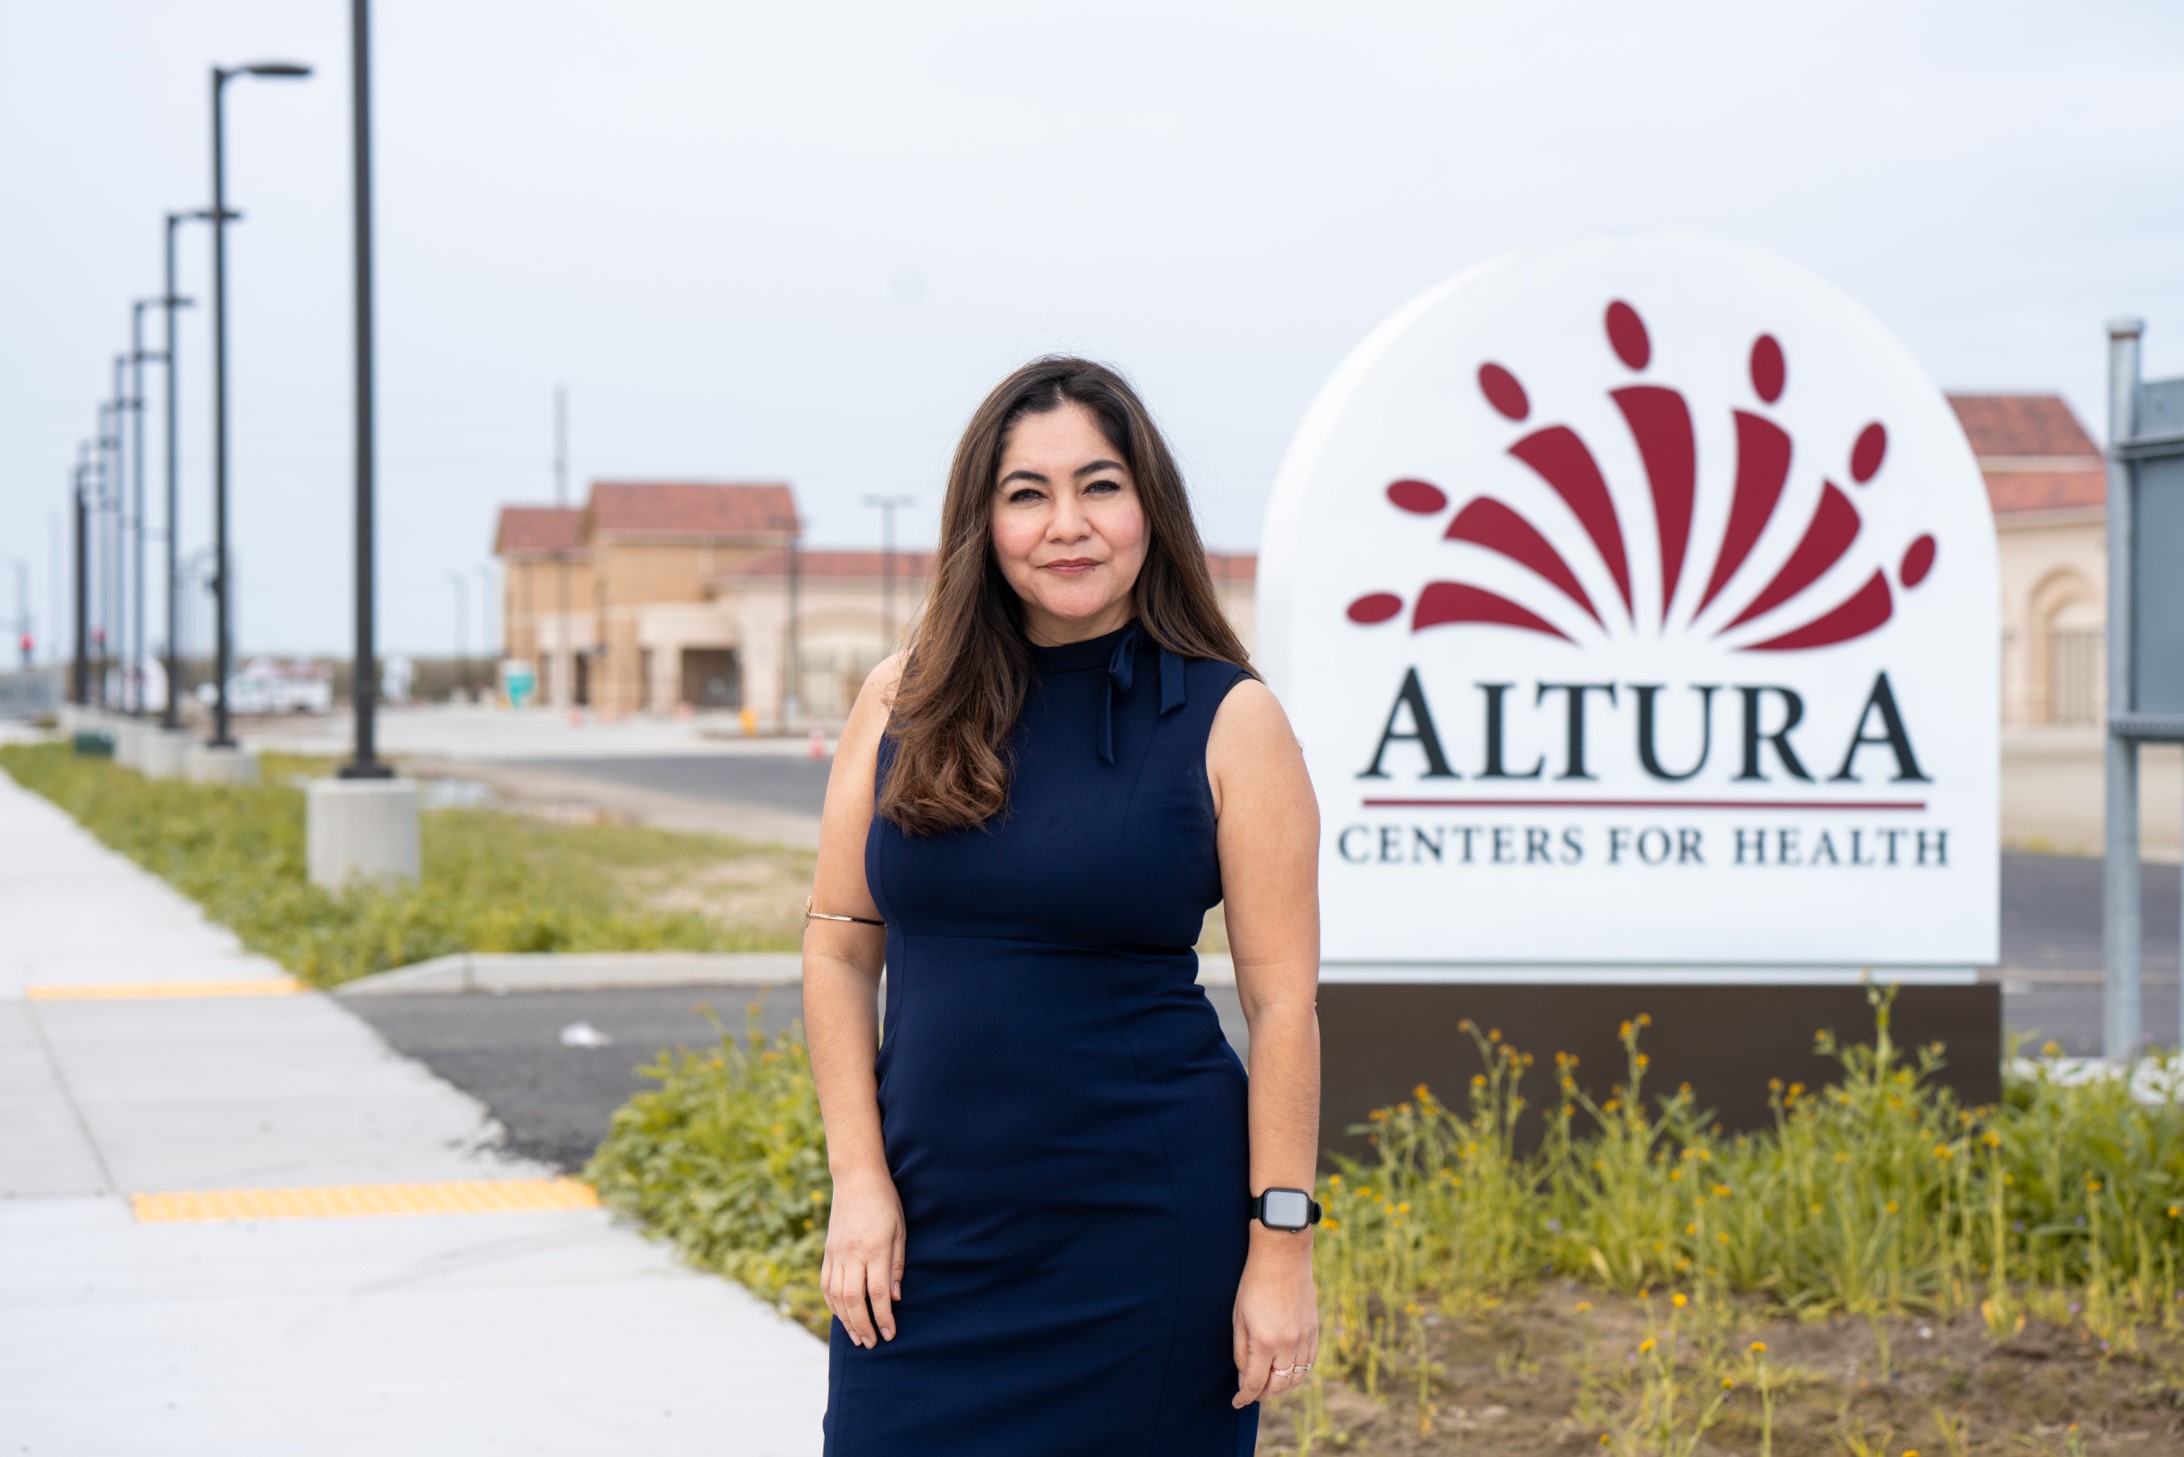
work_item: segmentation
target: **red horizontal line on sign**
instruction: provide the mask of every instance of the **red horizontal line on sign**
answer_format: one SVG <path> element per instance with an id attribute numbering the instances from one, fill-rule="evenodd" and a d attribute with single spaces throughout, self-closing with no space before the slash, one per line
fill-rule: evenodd
<path id="1" fill-rule="evenodd" d="M 1366 798 L 1360 803 L 1367 808 L 1630 809 L 1721 810 L 1802 810 L 1859 812 L 1915 812 L 1927 809 L 1925 801 L 1711 800 L 1639 799 L 1532 799 Z"/>

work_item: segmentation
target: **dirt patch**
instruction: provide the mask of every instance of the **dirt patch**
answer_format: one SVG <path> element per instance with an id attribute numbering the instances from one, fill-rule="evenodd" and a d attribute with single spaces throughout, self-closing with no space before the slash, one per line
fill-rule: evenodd
<path id="1" fill-rule="evenodd" d="M 1489 1453 L 1496 1457 L 1571 1457 L 1580 1453 L 1758 1454 L 1770 1428 L 1773 1457 L 1900 1457 L 1908 1451 L 1952 1457 L 2184 1453 L 2184 1347 L 2175 1333 L 2145 1333 L 2136 1351 L 2106 1351 L 2091 1333 L 2034 1323 L 1997 1342 L 1979 1318 L 1803 1321 L 1743 1304 L 1719 1311 L 1675 1310 L 1658 1294 L 1648 1303 L 1560 1285 L 1495 1308 L 1423 1317 L 1427 1370 L 1422 1393 L 1416 1347 L 1400 1353 L 1382 1373 L 1377 1400 L 1351 1382 L 1331 1380 L 1266 1404 L 1260 1457 L 1303 1457 L 1327 1451 L 1383 1457 Z M 1676 1400 L 1665 1426 L 1657 1419 L 1669 1389 Z M 1763 1410 L 1761 1387 L 1772 1394 L 1771 1422 Z"/>
<path id="2" fill-rule="evenodd" d="M 631 870 L 619 876 L 631 898 L 649 909 L 670 912 L 692 911 L 736 932 L 796 939 L 801 931 L 803 904 L 811 886 L 813 857 L 808 853 L 774 847 L 745 847 L 727 857 L 699 865 Z"/>

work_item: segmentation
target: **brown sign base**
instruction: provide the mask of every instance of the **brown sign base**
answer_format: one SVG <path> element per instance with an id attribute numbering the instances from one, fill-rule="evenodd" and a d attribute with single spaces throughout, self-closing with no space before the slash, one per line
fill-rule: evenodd
<path id="1" fill-rule="evenodd" d="M 1533 1113 L 1554 1099 L 1554 1053 L 1576 1053 L 1580 1083 L 1598 1100 L 1626 1075 L 1626 1056 L 1617 1039 L 1623 1021 L 1651 1014 L 1640 1045 L 1650 1058 L 1645 1087 L 1658 1094 L 1687 1082 L 1724 1129 L 1734 1132 L 1772 1125 L 1767 1086 L 1771 1077 L 1823 1087 L 1840 1072 L 1837 1063 L 1814 1052 L 1815 1033 L 1825 1027 L 1846 1045 L 1873 1041 L 1874 1021 L 1863 986 L 1424 984 L 1322 982 L 1317 991 L 1322 1054 L 1321 1150 L 1365 1159 L 1370 1151 L 1364 1135 L 1346 1132 L 1372 1109 L 1407 1100 L 1421 1081 L 1450 1106 L 1465 1107 L 1470 1079 L 1482 1069 L 1480 1054 L 1458 1024 L 1466 1017 L 1537 1060 L 1524 1083 L 1528 1133 L 1535 1138 L 1541 1122 Z M 1937 1077 L 1971 1106 L 2000 1100 L 2003 1039 L 1999 985 L 1901 986 L 1891 1012 L 1892 1037 L 1907 1050 L 1940 1041 L 1946 1059 Z"/>

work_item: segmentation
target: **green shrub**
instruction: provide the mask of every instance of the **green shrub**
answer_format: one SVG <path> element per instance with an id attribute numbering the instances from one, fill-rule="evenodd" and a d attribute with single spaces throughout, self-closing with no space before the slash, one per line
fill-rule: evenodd
<path id="1" fill-rule="evenodd" d="M 830 1211 L 831 1183 L 817 1096 L 799 1023 L 768 1039 L 760 1029 L 761 1002 L 753 1001 L 741 1039 L 724 1030 L 717 1048 L 662 1051 L 641 1073 L 660 1085 L 637 1095 L 615 1113 L 608 1136 L 583 1172 L 609 1206 L 642 1222 L 696 1264 L 728 1274 L 815 1332 L 825 1334 L 830 1317 L 816 1284 Z"/>

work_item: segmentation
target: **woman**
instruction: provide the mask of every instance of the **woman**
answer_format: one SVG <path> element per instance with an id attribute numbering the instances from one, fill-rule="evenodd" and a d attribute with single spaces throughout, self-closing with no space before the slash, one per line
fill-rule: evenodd
<path id="1" fill-rule="evenodd" d="M 1317 1142 L 1317 807 L 1294 735 L 1219 611 L 1176 465 L 1143 406 L 1120 376 L 1081 359 L 1045 358 L 1016 371 L 979 408 L 955 453 L 929 603 L 907 649 L 872 672 L 851 712 L 829 782 L 804 951 L 804 1014 L 835 1188 L 821 1279 L 831 1311 L 827 1457 L 1235 1457 L 1255 1450 L 1259 1397 L 1292 1389 L 1308 1372 L 1318 1342 L 1307 1194 L 1313 1182 Z M 1193 946 L 1214 903 L 1223 903 L 1252 1059 L 1248 1081 L 1197 981 Z M 885 1039 L 876 1044 L 875 1002 L 885 962 Z"/>

